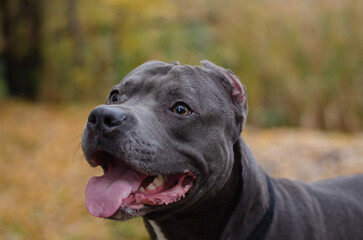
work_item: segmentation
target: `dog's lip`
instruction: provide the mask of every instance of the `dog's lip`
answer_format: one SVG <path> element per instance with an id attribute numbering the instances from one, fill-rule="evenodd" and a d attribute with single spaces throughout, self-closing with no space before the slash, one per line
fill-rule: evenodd
<path id="1" fill-rule="evenodd" d="M 101 166 L 105 173 L 111 169 L 113 167 L 119 162 L 121 162 L 121 160 L 110 153 L 106 151 L 102 150 L 96 150 L 98 151 L 94 151 L 91 158 L 86 160 L 88 161 L 88 162 L 92 167 L 96 167 Z"/>
<path id="2" fill-rule="evenodd" d="M 194 184 L 197 175 L 188 170 L 178 172 L 160 173 L 145 171 L 136 168 L 121 158 L 117 157 L 110 153 L 102 150 L 95 151 L 89 163 L 93 167 L 101 166 L 104 171 L 104 175 L 100 177 L 94 177 L 90 180 L 86 190 L 86 205 L 91 214 L 95 216 L 122 220 L 132 217 L 141 216 L 153 210 L 154 208 L 179 202 L 184 199 L 185 195 Z M 99 192 L 99 184 L 102 178 L 106 180 L 110 176 L 118 178 L 117 173 L 115 176 L 115 171 L 118 171 L 124 169 L 129 169 L 132 173 L 137 175 L 137 184 L 132 179 L 131 185 L 138 184 L 137 188 L 133 187 L 133 190 L 128 190 L 128 197 L 123 196 L 119 207 L 112 215 L 109 208 L 106 215 L 103 211 L 99 212 L 91 209 L 95 207 L 100 203 L 98 199 L 96 206 L 95 203 L 96 199 L 94 193 Z M 155 185 L 148 188 L 155 179 L 160 177 L 165 178 L 169 178 L 168 182 L 155 189 Z M 113 204 L 114 208 L 116 203 L 114 197 L 112 197 L 114 200 L 107 202 Z M 101 196 L 106 192 L 101 191 Z M 140 192 L 141 187 L 143 191 Z"/>
<path id="3" fill-rule="evenodd" d="M 130 163 L 131 161 L 124 159 L 126 158 L 119 157 L 105 150 L 97 150 L 95 151 L 94 151 L 90 158 L 86 158 L 87 161 L 91 167 L 96 167 L 100 166 L 103 170 L 105 174 L 106 173 L 111 169 L 117 165 L 125 165 L 142 174 L 146 175 L 147 177 L 151 176 L 166 175 L 164 176 L 170 175 L 183 174 L 191 176 L 195 178 L 198 174 L 191 170 L 186 169 L 181 171 L 169 171 L 167 172 L 151 171 L 148 169 L 142 169 Z"/>

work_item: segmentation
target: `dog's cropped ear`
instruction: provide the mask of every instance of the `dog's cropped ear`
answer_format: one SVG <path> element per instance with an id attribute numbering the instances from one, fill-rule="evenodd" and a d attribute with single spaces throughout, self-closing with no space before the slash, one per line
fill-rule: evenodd
<path id="1" fill-rule="evenodd" d="M 243 130 L 247 115 L 248 110 L 247 103 L 247 98 L 246 91 L 244 87 L 241 83 L 239 79 L 231 70 L 223 68 L 214 64 L 209 61 L 205 60 L 204 60 L 200 62 L 202 63 L 202 64 L 205 68 L 210 70 L 218 76 L 220 76 L 225 82 L 228 91 L 230 91 L 230 95 L 234 103 L 240 106 L 242 111 L 241 131 Z"/>

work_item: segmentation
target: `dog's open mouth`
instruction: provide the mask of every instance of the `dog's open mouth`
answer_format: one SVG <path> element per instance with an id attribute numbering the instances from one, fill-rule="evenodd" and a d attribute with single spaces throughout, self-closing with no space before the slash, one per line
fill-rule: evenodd
<path id="1" fill-rule="evenodd" d="M 146 205 L 166 205 L 178 201 L 185 196 L 186 192 L 191 188 L 195 176 L 191 172 L 187 171 L 178 174 L 158 175 L 147 175 L 135 170 L 118 160 L 110 154 L 102 151 L 96 153 L 91 165 L 96 166 L 101 166 L 104 170 L 104 176 L 92 177 L 89 181 L 86 188 L 86 206 L 88 211 L 94 216 L 106 218 L 112 217 L 119 209 L 126 210 L 140 210 Z"/>

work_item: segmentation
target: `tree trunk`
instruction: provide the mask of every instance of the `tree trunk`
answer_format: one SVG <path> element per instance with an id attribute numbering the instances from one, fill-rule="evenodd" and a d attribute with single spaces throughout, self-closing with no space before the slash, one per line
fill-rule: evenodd
<path id="1" fill-rule="evenodd" d="M 67 3 L 66 11 L 67 9 L 66 15 L 67 13 L 68 25 L 68 29 L 73 41 L 73 43 L 74 49 L 73 49 L 75 65 L 77 66 L 81 66 L 84 64 L 83 53 L 83 39 L 77 8 L 77 4 L 75 0 L 67 0 L 66 5 Z"/>
<path id="2" fill-rule="evenodd" d="M 0 0 L 0 15 L 2 15 L 2 28 L 4 36 L 5 44 L 2 54 L 2 58 L 4 62 L 5 72 L 5 79 L 8 89 L 10 96 L 21 97 L 30 100 L 36 100 L 38 93 L 41 80 L 42 61 L 41 50 L 41 34 L 42 12 L 42 0 Z"/>

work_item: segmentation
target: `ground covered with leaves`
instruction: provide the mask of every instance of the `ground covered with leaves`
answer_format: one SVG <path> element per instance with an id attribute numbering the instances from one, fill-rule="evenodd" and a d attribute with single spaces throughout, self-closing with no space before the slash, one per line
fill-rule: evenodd
<path id="1" fill-rule="evenodd" d="M 101 174 L 100 169 L 93 169 L 88 166 L 83 158 L 80 144 L 82 131 L 89 112 L 93 106 L 61 106 L 39 105 L 17 102 L 5 101 L 0 103 L 0 239 L 8 240 L 29 239 L 50 239 L 54 240 L 73 239 L 87 239 L 91 240 L 106 239 L 149 239 L 140 218 L 125 222 L 118 222 L 98 219 L 90 215 L 85 208 L 84 201 L 84 190 L 88 180 L 91 176 Z M 247 130 L 243 135 L 258 161 L 268 173 L 276 177 L 285 177 L 310 181 L 363 172 L 363 133 L 322 132 L 314 130 L 298 129 L 255 129 L 247 124 Z"/>

